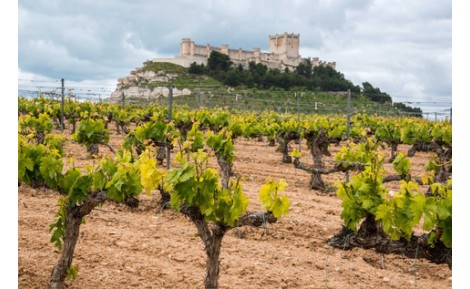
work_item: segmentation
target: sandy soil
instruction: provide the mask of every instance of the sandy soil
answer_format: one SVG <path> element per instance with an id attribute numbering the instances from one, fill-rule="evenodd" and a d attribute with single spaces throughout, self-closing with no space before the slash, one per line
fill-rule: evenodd
<path id="1" fill-rule="evenodd" d="M 247 227 L 231 230 L 223 240 L 219 283 L 222 288 L 452 288 L 452 271 L 444 264 L 434 264 L 422 259 L 416 260 L 398 255 L 383 255 L 374 251 L 356 248 L 349 251 L 344 251 L 327 246 L 326 240 L 336 234 L 341 228 L 341 202 L 334 192 L 326 194 L 309 189 L 309 175 L 305 172 L 295 169 L 292 164 L 283 164 L 281 154 L 264 142 L 240 139 L 236 141 L 237 157 L 234 168 L 236 174 L 242 177 L 244 191 L 250 200 L 249 211 L 261 211 L 260 203 L 257 199 L 258 190 L 267 177 L 284 178 L 289 184 L 286 193 L 291 201 L 290 214 L 267 228 L 253 228 Z M 159 194 L 148 196 L 142 193 L 140 207 L 132 209 L 120 204 L 108 202 L 92 211 L 82 226 L 74 257 L 74 264 L 78 264 L 80 268 L 77 279 L 67 282 L 71 288 L 202 288 L 205 274 L 205 256 L 202 243 L 193 224 L 181 214 L 170 210 L 161 211 L 158 205 Z M 18 190 L 18 280 L 19 288 L 47 288 L 52 268 L 58 260 L 60 252 L 50 242 L 49 224 L 53 223 L 58 195 L 52 191 L 21 186 Z M 69 142 L 66 147 L 67 155 L 75 157 L 75 166 L 93 163 L 82 146 Z M 412 159 L 414 176 L 423 171 L 429 155 L 419 153 Z M 117 149 L 124 137 L 113 134 L 109 143 Z M 336 174 L 323 178 L 329 183 L 344 179 L 344 174 Z M 100 147 L 101 154 L 110 154 L 106 147 Z M 407 151 L 407 146 L 400 146 L 399 151 Z M 398 188 L 399 184 L 391 184 L 391 189 Z M 331 151 L 336 152 L 340 148 L 332 146 Z M 303 160 L 308 161 L 311 157 L 307 154 Z"/>

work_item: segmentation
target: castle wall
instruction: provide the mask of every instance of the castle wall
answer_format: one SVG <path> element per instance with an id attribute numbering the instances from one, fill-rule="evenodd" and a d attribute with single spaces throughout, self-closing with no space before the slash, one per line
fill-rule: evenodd
<path id="1" fill-rule="evenodd" d="M 307 59 L 301 58 L 299 51 L 299 34 L 291 34 L 286 33 L 282 34 L 270 35 L 268 39 L 269 49 L 269 53 L 261 52 L 259 48 L 256 48 L 251 51 L 239 49 L 230 49 L 226 43 L 220 47 L 214 47 L 210 45 L 200 45 L 196 44 L 188 38 L 183 38 L 180 47 L 180 55 L 174 58 L 168 59 L 155 59 L 152 61 L 162 61 L 169 62 L 180 65 L 184 67 L 189 67 L 194 62 L 201 64 L 207 65 L 207 59 L 212 51 L 216 51 L 228 55 L 233 62 L 238 65 L 239 63 L 245 66 L 251 61 L 263 64 L 270 68 L 277 68 L 282 70 L 287 67 L 293 69 Z M 312 66 L 325 65 L 336 68 L 336 62 L 330 62 L 320 61 L 318 57 L 311 58 Z"/>
<path id="2" fill-rule="evenodd" d="M 191 55 L 198 56 L 204 56 L 209 57 L 210 55 L 211 49 L 210 45 L 204 45 L 206 46 L 200 45 L 194 45 L 194 48 L 191 54 Z"/>
<path id="3" fill-rule="evenodd" d="M 300 57 L 299 50 L 299 38 L 298 36 L 296 37 L 292 37 L 288 39 L 287 48 L 287 56 L 292 58 L 296 59 Z"/>

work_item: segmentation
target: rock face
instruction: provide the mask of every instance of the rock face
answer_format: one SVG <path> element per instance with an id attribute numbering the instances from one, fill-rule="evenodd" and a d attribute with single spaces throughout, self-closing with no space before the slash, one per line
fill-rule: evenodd
<path id="1" fill-rule="evenodd" d="M 117 89 L 112 93 L 108 101 L 118 103 L 122 101 L 122 97 L 124 96 L 125 101 L 140 100 L 156 100 L 163 96 L 166 97 L 169 95 L 169 90 L 168 83 L 180 75 L 179 73 L 172 73 L 162 70 L 158 71 L 146 70 L 142 68 L 138 68 L 131 72 L 129 76 L 118 79 Z M 181 89 L 173 88 L 173 96 L 175 97 L 179 96 L 190 95 L 191 91 L 186 88 Z"/>
<path id="2" fill-rule="evenodd" d="M 118 102 L 122 101 L 122 95 L 126 100 L 133 99 L 142 99 L 153 100 L 157 99 L 162 96 L 168 97 L 169 93 L 169 88 L 167 87 L 160 86 L 148 88 L 135 86 L 130 86 L 129 88 L 125 88 L 117 89 L 111 94 L 110 99 L 111 102 Z M 174 97 L 186 95 L 190 95 L 191 91 L 185 88 L 180 90 L 174 87 L 173 92 Z"/>

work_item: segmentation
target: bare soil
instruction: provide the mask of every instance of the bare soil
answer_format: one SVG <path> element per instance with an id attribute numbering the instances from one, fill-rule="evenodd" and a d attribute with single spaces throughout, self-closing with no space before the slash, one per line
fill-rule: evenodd
<path id="1" fill-rule="evenodd" d="M 341 201 L 334 192 L 324 193 L 309 189 L 310 174 L 294 168 L 293 164 L 283 164 L 281 154 L 264 142 L 240 139 L 235 142 L 236 149 L 235 174 L 241 177 L 244 191 L 250 200 L 249 211 L 261 211 L 260 203 L 257 198 L 259 189 L 267 177 L 286 179 L 289 184 L 286 193 L 291 202 L 291 209 L 288 215 L 268 227 L 254 228 L 246 227 L 231 230 L 223 240 L 221 255 L 221 269 L 219 283 L 222 288 L 452 288 L 452 272 L 446 264 L 435 264 L 423 259 L 417 260 L 394 254 L 384 255 L 371 250 L 356 248 L 349 251 L 340 250 L 329 246 L 326 241 L 341 230 Z M 171 210 L 161 211 L 158 203 L 160 196 L 155 193 L 149 196 L 143 194 L 139 196 L 140 204 L 138 208 L 132 209 L 121 204 L 107 202 L 93 211 L 82 226 L 74 257 L 74 264 L 78 264 L 80 268 L 77 279 L 67 282 L 70 288 L 202 288 L 205 274 L 205 254 L 195 226 L 181 214 Z M 22 185 L 18 189 L 18 288 L 47 288 L 52 268 L 58 260 L 60 253 L 50 241 L 49 225 L 53 222 L 59 196 L 53 190 L 35 189 Z M 89 157 L 84 147 L 68 141 L 66 148 L 67 158 L 75 157 L 75 167 L 97 162 Z M 412 159 L 413 175 L 417 176 L 429 159 L 429 154 L 418 153 Z M 325 182 L 332 184 L 337 180 L 344 180 L 344 174 L 339 173 L 324 177 Z M 109 144 L 117 150 L 124 136 L 113 134 Z M 109 149 L 100 145 L 100 155 L 110 155 Z M 399 183 L 390 184 L 391 191 L 399 188 Z M 399 151 L 406 152 L 408 146 L 399 146 Z M 334 153 L 340 148 L 333 146 L 329 149 Z M 307 153 L 302 160 L 307 161 L 311 156 Z M 214 158 L 212 165 L 218 168 Z M 304 142 L 302 150 L 307 151 Z"/>

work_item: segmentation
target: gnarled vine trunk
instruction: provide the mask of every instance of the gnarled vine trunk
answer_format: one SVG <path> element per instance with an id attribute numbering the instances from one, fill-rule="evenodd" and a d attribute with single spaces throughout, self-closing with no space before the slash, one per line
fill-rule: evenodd
<path id="1" fill-rule="evenodd" d="M 40 144 L 44 144 L 45 138 L 45 134 L 42 132 L 36 132 L 35 136 L 34 136 L 38 145 Z"/>
<path id="2" fill-rule="evenodd" d="M 435 178 L 435 181 L 438 182 L 442 183 L 446 183 L 451 173 L 452 165 L 452 146 L 450 146 L 446 151 L 444 148 L 440 148 L 437 152 L 438 157 L 439 157 L 441 165 L 438 173 Z"/>
<path id="3" fill-rule="evenodd" d="M 218 281 L 220 269 L 220 263 L 219 259 L 222 240 L 228 228 L 218 225 L 213 225 L 211 230 L 208 225 L 198 207 L 189 207 L 181 211 L 189 217 L 196 226 L 200 237 L 204 243 L 206 255 L 207 255 L 206 266 L 206 275 L 204 281 L 205 289 L 211 289 L 218 288 Z"/>
<path id="4" fill-rule="evenodd" d="M 276 138 L 279 144 L 279 148 L 278 149 L 283 155 L 282 163 L 292 163 L 292 158 L 289 154 L 289 150 L 288 146 L 290 141 L 297 139 L 300 137 L 299 133 L 290 131 L 292 132 L 281 132 Z"/>
<path id="5" fill-rule="evenodd" d="M 68 206 L 66 216 L 66 234 L 64 242 L 64 246 L 62 251 L 61 256 L 57 265 L 53 267 L 50 282 L 50 289 L 62 289 L 66 288 L 65 283 L 65 279 L 67 275 L 67 271 L 70 267 L 72 265 L 73 255 L 78 238 L 79 234 L 79 229 L 82 222 L 83 217 L 79 213 L 78 207 L 73 208 L 69 207 Z"/>
<path id="6" fill-rule="evenodd" d="M 220 261 L 219 259 L 222 240 L 225 234 L 225 230 L 220 230 L 222 231 L 216 232 L 212 231 L 212 233 L 208 242 L 205 242 L 206 247 L 205 249 L 207 257 L 206 266 L 206 275 L 204 283 L 206 289 L 213 288 L 219 288 L 218 282 L 220 265 Z"/>
<path id="7" fill-rule="evenodd" d="M 322 157 L 322 153 L 318 145 L 318 143 L 312 143 L 311 147 L 311 151 L 313 159 L 314 167 L 316 169 L 321 169 L 323 168 Z M 312 189 L 321 190 L 321 191 L 325 190 L 325 185 L 323 181 L 319 172 L 314 170 L 311 175 L 311 187 Z"/>
<path id="8" fill-rule="evenodd" d="M 98 155 L 99 153 L 99 148 L 98 144 L 92 144 L 88 147 L 88 151 L 92 156 L 94 155 Z"/>
<path id="9" fill-rule="evenodd" d="M 322 155 L 327 155 L 327 156 L 331 155 L 327 149 L 328 143 L 328 138 L 326 134 L 322 129 L 316 135 L 313 133 L 305 135 L 310 139 L 310 150 L 313 160 L 313 168 L 311 178 L 311 188 L 316 190 L 325 191 L 326 187 L 321 177 L 321 173 L 320 172 L 323 168 L 323 160 Z"/>
<path id="10" fill-rule="evenodd" d="M 105 122 L 105 129 L 108 129 L 108 125 L 113 121 L 113 113 L 111 112 L 109 112 L 107 116 L 107 120 Z"/>
<path id="11" fill-rule="evenodd" d="M 379 252 L 388 254 L 390 253 L 404 255 L 410 258 L 423 258 L 431 261 L 435 263 L 445 263 L 452 269 L 452 249 L 445 247 L 441 241 L 438 241 L 432 246 L 428 244 L 429 235 L 427 234 L 420 236 L 412 236 L 408 242 L 406 239 L 392 240 L 386 235 L 381 226 L 377 224 L 373 215 L 368 214 L 359 229 L 357 233 L 345 227 L 336 235 L 329 240 L 328 244 L 336 248 L 347 250 L 357 247 L 368 249 L 374 249 Z"/>
<path id="12" fill-rule="evenodd" d="M 166 158 L 167 152 L 167 148 L 164 146 L 158 146 L 156 159 L 159 165 L 162 165 L 164 161 Z"/>
<path id="13" fill-rule="evenodd" d="M 397 154 L 398 146 L 398 142 L 391 142 L 391 155 L 389 161 L 389 163 L 392 163 L 395 159 Z"/>
<path id="14" fill-rule="evenodd" d="M 75 119 L 71 119 L 70 118 L 69 123 L 73 125 L 72 126 L 71 134 L 74 134 L 76 130 L 76 121 Z"/>
<path id="15" fill-rule="evenodd" d="M 67 206 L 66 210 L 65 231 L 65 235 L 62 253 L 57 265 L 53 267 L 50 280 L 50 289 L 65 289 L 65 279 L 67 275 L 67 271 L 72 264 L 75 247 L 78 239 L 80 227 L 84 216 L 88 215 L 97 205 L 105 201 L 106 197 L 106 192 L 92 192 L 85 200 L 82 206 Z"/>
<path id="16" fill-rule="evenodd" d="M 171 194 L 165 191 L 162 185 L 160 185 L 159 184 L 158 189 L 161 195 L 160 203 L 161 209 L 162 210 L 166 208 L 170 208 L 170 204 Z"/>
<path id="17" fill-rule="evenodd" d="M 232 164 L 227 163 L 227 161 L 222 157 L 217 157 L 218 165 L 219 163 L 220 171 L 221 183 L 223 188 L 228 188 L 229 184 L 230 178 L 233 174 L 232 169 Z"/>
<path id="18" fill-rule="evenodd" d="M 447 149 L 443 144 L 433 142 L 429 144 L 424 144 L 420 142 L 416 142 L 409 150 L 407 154 L 409 158 L 410 157 L 414 156 L 416 152 L 432 152 L 436 153 L 436 154 L 439 159 L 440 165 L 439 163 L 440 168 L 435 177 L 435 182 L 446 183 L 451 173 L 452 167 L 452 148 L 451 144 Z"/>
<path id="19" fill-rule="evenodd" d="M 219 288 L 218 281 L 220 270 L 220 254 L 222 239 L 229 230 L 235 227 L 240 227 L 246 225 L 258 227 L 267 223 L 273 223 L 278 220 L 273 216 L 272 212 L 262 213 L 247 213 L 241 217 L 233 227 L 226 226 L 222 224 L 213 224 L 210 228 L 199 208 L 194 206 L 186 207 L 181 208 L 181 212 L 190 218 L 195 225 L 198 231 L 198 233 L 204 244 L 205 251 L 207 256 L 206 265 L 206 275 L 204 281 L 205 289 L 214 289 Z"/>

